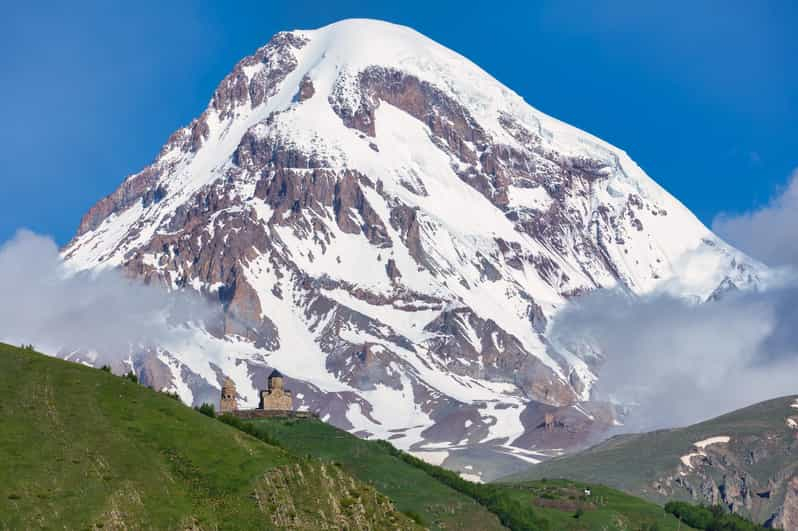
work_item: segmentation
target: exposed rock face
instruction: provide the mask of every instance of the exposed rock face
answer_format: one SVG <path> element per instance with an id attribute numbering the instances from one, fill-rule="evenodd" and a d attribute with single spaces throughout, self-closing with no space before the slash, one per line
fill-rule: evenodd
<path id="1" fill-rule="evenodd" d="M 396 509 L 388 498 L 377 493 L 373 487 L 359 483 L 346 474 L 338 467 L 323 463 L 319 464 L 311 461 L 298 464 L 281 466 L 269 470 L 255 483 L 252 496 L 266 517 L 271 528 L 307 531 L 325 529 L 391 530 L 398 531 L 421 529 L 414 522 Z M 308 500 L 313 500 L 313 511 L 308 508 Z"/>
<path id="2" fill-rule="evenodd" d="M 653 482 L 654 490 L 664 497 L 683 497 L 686 493 L 694 502 L 711 505 L 723 505 L 732 512 L 741 514 L 772 527 L 783 529 L 798 529 L 798 458 L 798 440 L 793 429 L 773 431 L 763 422 L 764 432 L 731 438 L 729 443 L 709 445 L 702 449 L 701 454 L 691 458 L 689 467 L 682 462 L 675 473 L 666 475 Z"/>
<path id="3" fill-rule="evenodd" d="M 691 426 L 640 433 L 627 433 L 612 437 L 575 454 L 536 465 L 520 473 L 516 469 L 506 481 L 525 481 L 547 477 L 561 477 L 579 481 L 604 483 L 661 504 L 673 500 L 686 500 L 697 504 L 720 505 L 729 511 L 742 515 L 768 527 L 795 529 L 798 497 L 798 425 L 791 422 L 798 407 L 798 396 L 788 396 L 755 404 Z M 526 432 L 517 445 L 522 446 L 552 446 L 569 438 L 583 436 L 586 430 L 578 425 L 586 420 L 571 413 L 571 408 L 531 405 L 524 413 Z M 602 413 L 597 403 L 579 405 L 588 408 L 589 415 L 597 420 Z"/>
<path id="4" fill-rule="evenodd" d="M 794 530 L 798 529 L 798 476 L 795 476 L 786 484 L 784 500 L 783 504 L 770 522 L 772 527 L 787 530 Z"/>
<path id="5" fill-rule="evenodd" d="M 506 454 L 531 447 L 529 412 L 548 408 L 565 412 L 571 429 L 593 434 L 612 423 L 611 415 L 589 415 L 592 406 L 571 407 L 588 401 L 601 356 L 586 358 L 549 343 L 546 326 L 570 297 L 596 288 L 620 286 L 634 294 L 667 288 L 704 299 L 721 285 L 743 288 L 755 283 L 761 267 L 720 241 L 617 148 L 541 114 L 470 62 L 408 29 L 372 21 L 347 21 L 318 30 L 281 33 L 233 68 L 198 119 L 173 134 L 154 162 L 90 210 L 63 256 L 77 269 L 117 266 L 131 276 L 175 290 L 194 290 L 220 306 L 219 319 L 196 331 L 195 344 L 160 345 L 156 355 L 160 385 L 167 370 L 187 401 L 196 402 L 221 386 L 221 374 L 234 377 L 242 402 L 255 406 L 257 376 L 267 367 L 277 367 L 290 377 L 296 406 L 315 408 L 330 421 L 353 432 L 392 439 L 405 448 L 422 449 L 426 441 L 484 445 Z M 700 279 L 685 274 L 696 257 L 713 264 Z M 567 438 L 569 445 L 583 445 L 588 435 Z"/>

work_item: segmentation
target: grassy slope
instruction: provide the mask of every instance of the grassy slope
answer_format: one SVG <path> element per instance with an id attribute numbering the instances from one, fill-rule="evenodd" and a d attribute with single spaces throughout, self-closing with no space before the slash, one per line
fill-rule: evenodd
<path id="1" fill-rule="evenodd" d="M 258 429 L 266 432 L 284 446 L 299 454 L 308 454 L 326 461 L 340 463 L 343 469 L 359 479 L 372 485 L 378 490 L 393 500 L 399 510 L 415 513 L 422 517 L 425 524 L 433 528 L 487 530 L 502 529 L 497 518 L 470 498 L 440 483 L 422 471 L 392 456 L 381 447 L 373 442 L 365 441 L 317 420 L 293 420 L 269 419 L 252 422 Z"/>
<path id="2" fill-rule="evenodd" d="M 606 484 L 630 492 L 646 492 L 648 483 L 675 469 L 681 456 L 689 452 L 694 442 L 714 436 L 726 435 L 738 440 L 749 436 L 758 437 L 767 431 L 782 432 L 788 431 L 784 421 L 796 397 L 786 397 L 760 403 L 687 428 L 657 431 L 648 433 L 618 436 L 578 454 L 552 460 L 535 466 L 522 473 L 509 477 L 505 481 L 521 481 L 546 477 L 561 477 Z M 764 477 L 771 474 L 786 464 L 776 459 L 758 464 L 759 471 Z"/>
<path id="3" fill-rule="evenodd" d="M 299 458 L 198 413 L 172 399 L 107 373 L 0 344 L 0 529 L 24 529 L 38 527 L 87 528 L 92 526 L 143 528 L 232 528 L 239 529 L 281 527 L 316 529 L 325 524 L 331 528 L 412 528 L 410 520 L 394 511 L 386 499 L 344 473 L 317 461 Z"/>
<path id="4" fill-rule="evenodd" d="M 532 500 L 541 516 L 550 521 L 550 530 L 642 530 L 655 529 L 659 531 L 681 530 L 688 531 L 690 528 L 669 514 L 660 506 L 605 486 L 565 480 L 545 480 L 543 481 L 530 481 L 507 486 L 517 499 L 524 501 Z M 584 496 L 584 488 L 589 488 L 591 492 L 589 497 Z M 577 517 L 577 511 L 581 508 L 581 514 Z"/>
<path id="5" fill-rule="evenodd" d="M 392 499 L 400 510 L 413 512 L 421 516 L 425 524 L 433 528 L 460 529 L 494 529 L 499 523 L 469 498 L 440 483 L 425 472 L 392 455 L 382 446 L 375 442 L 365 441 L 318 421 L 298 421 L 275 419 L 253 421 L 256 426 L 287 447 L 298 453 L 306 453 L 325 460 L 339 463 L 344 470 L 373 486 Z M 501 486 L 511 497 L 526 506 L 532 505 L 537 513 L 549 521 L 548 530 L 610 529 L 644 529 L 646 525 L 656 524 L 660 530 L 678 529 L 678 522 L 659 506 L 610 488 L 593 485 L 590 499 L 583 498 L 583 490 L 587 485 L 570 481 L 532 481 L 519 484 Z M 579 508 L 583 511 L 579 518 L 573 517 Z"/>
<path id="6" fill-rule="evenodd" d="M 0 529 L 103 527 L 107 528 L 336 529 L 411 529 L 415 525 L 392 507 L 418 514 L 428 526 L 450 529 L 499 529 L 498 519 L 471 498 L 435 479 L 428 471 L 396 457 L 384 446 L 356 438 L 318 421 L 257 420 L 256 425 L 279 441 L 288 451 L 267 444 L 222 423 L 199 414 L 168 397 L 104 372 L 0 344 L 0 505 Z M 639 529 L 656 522 L 660 529 L 675 529 L 675 520 L 666 516 L 660 507 L 605 487 L 594 486 L 591 500 L 581 499 L 582 484 L 550 481 L 499 486 L 506 495 L 548 520 L 547 529 Z M 581 508 L 580 518 L 573 516 Z"/>

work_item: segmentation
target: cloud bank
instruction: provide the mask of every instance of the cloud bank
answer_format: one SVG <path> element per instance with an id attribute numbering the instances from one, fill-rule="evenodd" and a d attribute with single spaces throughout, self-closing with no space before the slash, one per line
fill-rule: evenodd
<path id="1" fill-rule="evenodd" d="M 597 398 L 633 405 L 625 421 L 626 429 L 635 431 L 687 425 L 766 399 L 798 392 L 798 310 L 793 303 L 798 297 L 798 287 L 785 287 L 765 292 L 730 294 L 719 301 L 697 304 L 665 295 L 633 299 L 620 292 L 595 292 L 581 298 L 560 314 L 553 324 L 552 336 L 562 343 L 589 341 L 605 356 L 595 391 Z"/>
<path id="2" fill-rule="evenodd" d="M 120 272 L 113 270 L 97 273 L 70 273 L 60 258 L 58 248 L 52 239 L 21 230 L 14 238 L 0 247 L 0 341 L 15 344 L 32 344 L 48 354 L 64 354 L 72 352 L 99 353 L 102 361 L 116 361 L 127 358 L 131 351 L 141 347 L 158 345 L 190 323 L 204 321 L 212 317 L 212 308 L 198 297 L 185 294 L 169 294 L 164 290 L 125 278 Z"/>
<path id="3" fill-rule="evenodd" d="M 720 215 L 712 226 L 719 235 L 751 256 L 779 269 L 786 280 L 779 285 L 755 292 L 729 292 L 719 300 L 700 304 L 662 294 L 636 298 L 619 292 L 597 291 L 575 300 L 552 322 L 551 334 L 554 340 L 577 349 L 585 341 L 597 348 L 601 357 L 598 382 L 595 388 L 596 397 L 634 405 L 629 411 L 625 429 L 635 431 L 692 424 L 769 398 L 798 393 L 798 276 L 798 239 L 795 234 L 798 223 L 798 175 L 796 171 L 784 191 L 762 209 L 736 216 Z"/>

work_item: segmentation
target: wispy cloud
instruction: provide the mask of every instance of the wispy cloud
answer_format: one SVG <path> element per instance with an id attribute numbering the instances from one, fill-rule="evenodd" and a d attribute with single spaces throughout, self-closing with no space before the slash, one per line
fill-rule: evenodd
<path id="1" fill-rule="evenodd" d="M 795 231 L 798 226 L 798 169 L 792 175 L 786 187 L 763 208 L 738 215 L 725 213 L 716 217 L 712 225 L 713 230 L 728 242 L 771 266 L 798 266 L 798 241 Z"/>
<path id="2" fill-rule="evenodd" d="M 132 349 L 160 344 L 187 323 L 203 321 L 212 318 L 212 308 L 198 297 L 184 294 L 170 294 L 158 287 L 142 285 L 114 270 L 93 274 L 88 273 L 70 274 L 60 258 L 57 246 L 52 239 L 21 230 L 14 238 L 0 247 L 0 341 L 16 344 L 30 343 L 51 354 L 68 351 L 98 352 L 104 362 L 126 358 Z"/>

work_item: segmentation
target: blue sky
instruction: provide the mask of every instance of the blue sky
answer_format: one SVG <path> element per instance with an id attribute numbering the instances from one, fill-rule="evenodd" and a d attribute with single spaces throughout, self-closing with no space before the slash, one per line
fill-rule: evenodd
<path id="1" fill-rule="evenodd" d="M 124 177 L 151 161 L 170 133 L 202 112 L 216 84 L 236 62 L 283 29 L 314 28 L 347 17 L 379 18 L 408 25 L 473 60 L 542 111 L 591 132 L 627 150 L 640 165 L 709 224 L 718 213 L 747 211 L 763 204 L 783 187 L 798 162 L 798 41 L 798 3 L 790 1 L 663 2 L 656 8 L 649 2 L 422 2 L 411 0 L 381 5 L 376 2 L 259 2 L 141 1 L 124 6 L 121 2 L 38 3 L 34 6 L 5 5 L 0 23 L 0 113 L 0 242 L 22 227 L 54 236 L 61 245 L 71 237 L 83 213 L 100 198 L 114 190 Z"/>

